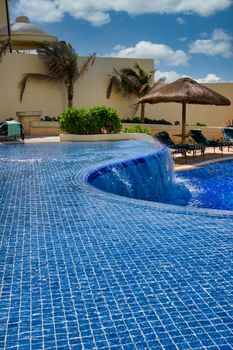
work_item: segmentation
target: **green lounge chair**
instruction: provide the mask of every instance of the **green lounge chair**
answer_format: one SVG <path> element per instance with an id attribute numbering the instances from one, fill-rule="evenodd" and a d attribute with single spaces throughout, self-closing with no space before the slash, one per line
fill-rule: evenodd
<path id="1" fill-rule="evenodd" d="M 230 143 L 228 141 L 212 140 L 207 139 L 202 133 L 203 132 L 199 129 L 194 129 L 189 131 L 190 135 L 193 139 L 197 143 L 205 145 L 207 147 L 213 147 L 214 149 L 214 154 L 215 152 L 216 147 L 218 147 L 221 151 L 223 154 L 223 147 L 230 147 Z"/>
<path id="2" fill-rule="evenodd" d="M 224 141 L 228 141 L 233 143 L 233 127 L 225 127 L 225 129 L 224 127 L 222 131 L 223 133 L 223 139 Z"/>
<path id="3" fill-rule="evenodd" d="M 17 121 L 11 120 L 13 121 L 5 121 L 0 123 L 0 136 L 4 136 L 6 138 L 12 138 L 16 139 L 17 138 L 22 138 L 20 139 L 24 140 L 24 132 L 22 124 Z"/>
<path id="4" fill-rule="evenodd" d="M 175 144 L 170 137 L 168 132 L 164 131 L 163 131 L 155 134 L 155 138 L 162 144 L 166 145 L 168 148 L 172 150 L 173 157 L 174 155 L 181 154 L 187 161 L 187 153 L 192 153 L 193 157 L 195 156 L 197 151 L 201 151 L 202 156 L 204 157 L 205 147 L 203 144 Z"/>

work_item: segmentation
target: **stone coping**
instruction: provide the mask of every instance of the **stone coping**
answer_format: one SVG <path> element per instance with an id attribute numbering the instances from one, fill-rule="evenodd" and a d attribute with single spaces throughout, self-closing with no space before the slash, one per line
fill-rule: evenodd
<path id="1" fill-rule="evenodd" d="M 42 121 L 33 121 L 30 123 L 30 127 L 37 128 L 39 128 L 43 127 L 50 128 L 54 127 L 59 128 L 59 123 L 56 121 L 44 121 L 40 120 Z"/>
<path id="2" fill-rule="evenodd" d="M 205 160 L 201 162 L 195 163 L 188 165 L 190 164 L 180 165 L 175 165 L 174 163 L 175 171 L 177 171 L 192 170 L 198 168 L 210 165 L 216 163 L 233 160 L 233 154 L 232 156 L 224 157 L 220 158 L 212 159 Z"/>
<path id="3" fill-rule="evenodd" d="M 67 134 L 60 134 L 59 137 L 61 142 L 66 142 L 70 141 L 75 142 L 88 142 L 103 141 L 107 141 L 128 140 L 132 140 L 132 139 L 136 140 L 140 140 L 149 142 L 156 143 L 155 139 L 151 136 L 146 134 L 138 133 L 116 133 L 112 134 L 101 134 L 87 135 Z"/>
<path id="4" fill-rule="evenodd" d="M 42 111 L 18 111 L 17 113 L 16 111 L 16 116 L 19 117 L 23 117 L 38 116 L 42 116 Z"/>

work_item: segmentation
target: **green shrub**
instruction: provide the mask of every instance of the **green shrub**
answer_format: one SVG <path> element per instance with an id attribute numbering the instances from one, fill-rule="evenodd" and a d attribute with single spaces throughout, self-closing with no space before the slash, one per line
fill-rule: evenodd
<path id="1" fill-rule="evenodd" d="M 176 121 L 175 120 L 174 125 L 178 126 L 176 125 L 180 125 L 180 121 Z"/>
<path id="2" fill-rule="evenodd" d="M 106 132 L 108 133 L 117 132 L 121 130 L 121 123 L 115 110 L 104 106 L 100 106 L 90 109 L 83 109 L 69 108 L 64 111 L 59 118 L 60 124 L 60 129 L 65 132 L 76 134 L 98 134 Z"/>
<path id="3" fill-rule="evenodd" d="M 144 118 L 144 124 L 159 124 L 168 125 L 172 125 L 172 123 L 162 118 L 163 119 L 156 119 Z M 122 119 L 122 122 L 125 123 L 141 123 L 141 119 L 138 117 L 133 117 L 135 118 L 130 118 Z"/>
<path id="4" fill-rule="evenodd" d="M 84 109 L 69 108 L 64 111 L 60 117 L 60 128 L 61 130 L 69 133 L 80 134 L 86 134 L 90 133 L 90 114 L 88 110 Z"/>
<path id="5" fill-rule="evenodd" d="M 152 131 L 146 128 L 141 127 L 140 125 L 136 125 L 136 126 L 131 128 L 127 128 L 123 129 L 123 132 L 126 133 L 144 133 L 150 135 L 152 135 Z"/>
<path id="6" fill-rule="evenodd" d="M 124 120 L 124 118 L 120 120 L 124 123 L 141 123 L 141 119 L 138 117 L 135 117 L 131 118 L 126 118 Z"/>
<path id="7" fill-rule="evenodd" d="M 91 108 L 90 111 L 91 116 L 96 122 L 98 128 L 98 132 L 101 133 L 105 132 L 110 133 L 115 133 L 120 131 L 122 126 L 121 122 L 119 118 L 116 110 L 105 106 L 96 106 L 98 107 Z"/>
<path id="8" fill-rule="evenodd" d="M 201 126 L 205 127 L 207 125 L 199 122 L 198 123 L 197 121 L 196 126 Z"/>
<path id="9" fill-rule="evenodd" d="M 51 117 L 46 115 L 40 119 L 43 121 L 59 121 L 59 117 Z"/>

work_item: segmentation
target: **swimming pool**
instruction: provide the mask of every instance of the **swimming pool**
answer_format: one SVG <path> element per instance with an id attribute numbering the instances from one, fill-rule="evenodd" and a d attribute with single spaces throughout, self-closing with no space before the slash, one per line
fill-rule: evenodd
<path id="1" fill-rule="evenodd" d="M 130 160 L 119 163 L 111 164 L 106 165 L 87 173 L 84 180 L 89 182 L 94 186 L 101 190 L 119 195 L 137 199 L 191 207 L 225 210 L 233 210 L 233 183 L 232 179 L 233 167 L 233 161 L 220 162 L 200 168 L 175 173 L 173 167 L 173 163 L 165 147 L 156 151 L 148 156 L 134 160 Z"/>
<path id="2" fill-rule="evenodd" d="M 149 155 L 158 149 L 152 145 L 136 141 L 109 143 L 63 143 L 0 145 L 0 322 L 0 348 L 6 350 L 70 349 L 81 350 L 172 349 L 223 350 L 232 349 L 233 337 L 232 281 L 233 271 L 232 248 L 233 217 L 230 211 L 199 210 L 131 199 L 100 192 L 82 183 L 82 175 L 92 167 L 114 162 L 119 159 Z"/>
<path id="3" fill-rule="evenodd" d="M 200 168 L 187 171 L 179 172 L 176 175 L 176 181 L 186 187 L 190 191 L 191 195 L 187 203 L 188 206 L 194 207 L 207 208 L 227 210 L 233 210 L 233 161 L 226 161 L 217 163 Z M 176 201 L 173 202 L 176 204 Z"/>

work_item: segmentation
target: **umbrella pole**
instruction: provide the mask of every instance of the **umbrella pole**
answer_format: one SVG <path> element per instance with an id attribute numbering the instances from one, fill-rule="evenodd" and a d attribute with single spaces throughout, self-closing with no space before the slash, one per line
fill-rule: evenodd
<path id="1" fill-rule="evenodd" d="M 10 53 L 12 53 L 12 42 L 11 33 L 10 22 L 9 13 L 8 0 L 5 0 L 5 6 L 6 14 L 7 24 L 8 38 Z"/>
<path id="2" fill-rule="evenodd" d="M 185 143 L 186 126 L 186 103 L 182 103 L 182 135 L 181 142 L 184 143 Z"/>

